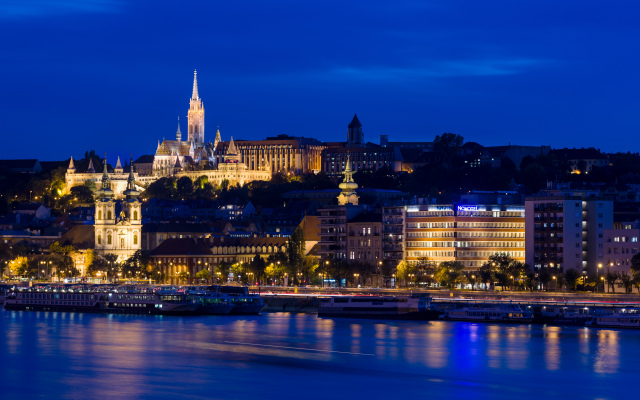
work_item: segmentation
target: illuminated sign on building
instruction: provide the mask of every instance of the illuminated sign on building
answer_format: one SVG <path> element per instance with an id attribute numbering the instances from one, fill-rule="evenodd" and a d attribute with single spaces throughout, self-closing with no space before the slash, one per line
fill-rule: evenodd
<path id="1" fill-rule="evenodd" d="M 478 211 L 478 206 L 477 206 L 460 205 L 457 207 L 458 211 Z"/>

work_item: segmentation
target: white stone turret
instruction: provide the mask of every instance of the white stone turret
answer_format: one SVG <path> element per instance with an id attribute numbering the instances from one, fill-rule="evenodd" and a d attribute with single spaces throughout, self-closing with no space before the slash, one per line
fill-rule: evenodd
<path id="1" fill-rule="evenodd" d="M 76 171 L 76 170 L 73 159 L 71 156 L 70 160 L 69 167 L 68 165 L 67 173 L 75 173 Z"/>

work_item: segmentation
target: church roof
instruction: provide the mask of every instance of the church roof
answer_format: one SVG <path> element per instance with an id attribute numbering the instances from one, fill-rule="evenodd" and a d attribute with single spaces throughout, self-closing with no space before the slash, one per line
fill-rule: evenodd
<path id="1" fill-rule="evenodd" d="M 359 120 L 356 113 L 354 116 L 351 122 L 348 126 L 348 128 L 361 127 L 362 127 L 362 125 Z"/>
<path id="2" fill-rule="evenodd" d="M 188 155 L 190 150 L 190 146 L 188 142 L 183 141 L 179 142 L 176 140 L 164 140 L 161 144 L 156 153 L 156 155 L 178 155 L 183 156 Z"/>

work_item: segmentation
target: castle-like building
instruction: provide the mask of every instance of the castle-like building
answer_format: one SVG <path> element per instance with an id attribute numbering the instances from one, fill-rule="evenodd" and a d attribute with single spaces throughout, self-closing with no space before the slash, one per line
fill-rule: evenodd
<path id="1" fill-rule="evenodd" d="M 121 262 L 132 256 L 136 251 L 141 249 L 141 230 L 142 224 L 141 203 L 138 197 L 140 193 L 135 187 L 135 178 L 132 165 L 127 182 L 127 188 L 123 192 L 125 199 L 118 201 L 114 200 L 115 194 L 111 187 L 109 176 L 105 162 L 102 176 L 101 187 L 95 192 L 95 252 L 99 255 L 114 254 L 118 256 L 117 262 Z"/>

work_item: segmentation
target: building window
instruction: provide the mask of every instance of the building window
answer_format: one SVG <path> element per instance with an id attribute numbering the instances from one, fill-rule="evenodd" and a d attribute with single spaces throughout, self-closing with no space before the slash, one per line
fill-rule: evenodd
<path id="1" fill-rule="evenodd" d="M 100 211 L 102 210 L 98 211 L 98 219 L 101 220 L 102 218 L 102 211 Z"/>
<path id="2" fill-rule="evenodd" d="M 133 215 L 133 219 L 136 220 L 138 220 L 138 212 L 136 211 L 134 211 Z"/>
<path id="3" fill-rule="evenodd" d="M 111 234 L 108 234 L 107 240 L 107 244 L 111 245 L 112 243 L 112 238 Z"/>
<path id="4" fill-rule="evenodd" d="M 98 244 L 101 245 L 102 243 L 101 235 L 98 235 Z"/>
<path id="5" fill-rule="evenodd" d="M 133 244 L 136 245 L 138 244 L 138 238 L 137 234 L 134 234 L 133 239 Z"/>
<path id="6" fill-rule="evenodd" d="M 110 209 L 107 213 L 107 219 L 110 220 L 112 219 L 112 215 Z"/>

